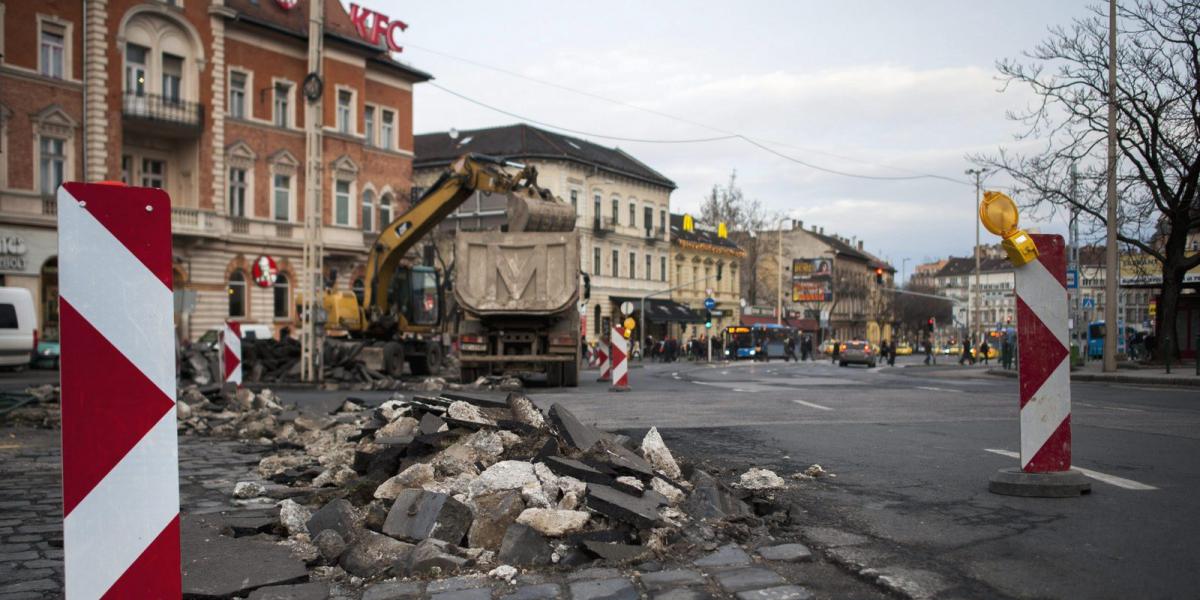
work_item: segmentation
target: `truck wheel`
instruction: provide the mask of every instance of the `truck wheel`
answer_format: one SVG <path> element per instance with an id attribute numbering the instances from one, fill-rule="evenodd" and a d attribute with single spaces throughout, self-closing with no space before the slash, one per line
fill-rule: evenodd
<path id="1" fill-rule="evenodd" d="M 548 363 L 545 369 L 547 386 L 552 387 L 561 387 L 562 383 L 562 368 L 560 364 L 554 363 Z"/>
<path id="2" fill-rule="evenodd" d="M 383 348 L 383 361 L 386 374 L 391 377 L 399 379 L 403 376 L 405 360 L 404 355 L 404 348 L 402 344 L 397 342 L 387 342 Z"/>
<path id="3" fill-rule="evenodd" d="M 429 367 L 428 361 L 426 356 L 416 356 L 408 360 L 413 375 L 429 375 L 431 371 Z"/>
<path id="4" fill-rule="evenodd" d="M 563 365 L 562 385 L 566 387 L 577 387 L 579 382 L 578 363 L 572 362 Z"/>
<path id="5" fill-rule="evenodd" d="M 426 348 L 426 359 L 428 366 L 431 370 L 438 370 L 443 366 L 444 358 L 441 343 L 435 341 L 433 342 L 429 342 Z"/>
<path id="6" fill-rule="evenodd" d="M 474 369 L 464 367 L 460 367 L 460 383 L 467 385 L 472 384 L 478 377 Z"/>

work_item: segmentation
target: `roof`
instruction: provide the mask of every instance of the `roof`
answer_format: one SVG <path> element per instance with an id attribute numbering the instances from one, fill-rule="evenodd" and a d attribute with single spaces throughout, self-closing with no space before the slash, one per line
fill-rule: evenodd
<path id="1" fill-rule="evenodd" d="M 717 232 L 698 225 L 690 232 L 683 229 L 684 215 L 671 213 L 670 218 L 670 235 L 673 244 L 679 241 L 707 244 L 740 252 L 742 249 L 730 239 L 718 237 Z"/>
<path id="2" fill-rule="evenodd" d="M 428 133 L 414 136 L 414 169 L 444 166 L 465 153 L 472 152 L 510 159 L 538 159 L 571 161 L 606 172 L 627 177 L 674 190 L 677 184 L 619 148 L 610 148 L 581 139 L 549 131 L 526 124 L 519 124 L 462 131 L 453 139 L 445 132 Z"/>
<path id="3" fill-rule="evenodd" d="M 324 3 L 325 37 L 339 42 L 367 56 L 371 63 L 380 65 L 400 74 L 413 82 L 421 82 L 433 79 L 432 75 L 396 60 L 383 47 L 371 45 L 359 37 L 349 15 L 339 2 L 328 2 Z M 293 10 L 285 10 L 275 2 L 264 0 L 225 0 L 225 6 L 234 12 L 233 19 L 304 40 L 308 38 L 308 19 L 307 4 L 299 4 Z"/>
<path id="4" fill-rule="evenodd" d="M 944 266 L 932 276 L 937 277 L 967 275 L 975 273 L 975 257 L 950 257 Z M 992 272 L 1013 271 L 1013 266 L 1006 258 L 980 258 L 980 272 Z"/>

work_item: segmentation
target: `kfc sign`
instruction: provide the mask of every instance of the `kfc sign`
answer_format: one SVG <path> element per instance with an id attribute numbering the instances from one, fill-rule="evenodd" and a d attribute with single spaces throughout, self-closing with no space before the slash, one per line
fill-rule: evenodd
<path id="1" fill-rule="evenodd" d="M 351 2 L 350 7 L 350 16 L 358 34 L 362 39 L 375 46 L 379 46 L 381 36 L 388 49 L 395 52 L 402 52 L 403 48 L 398 41 L 398 33 L 407 30 L 407 24 L 399 20 L 393 21 L 387 16 L 362 7 Z"/>

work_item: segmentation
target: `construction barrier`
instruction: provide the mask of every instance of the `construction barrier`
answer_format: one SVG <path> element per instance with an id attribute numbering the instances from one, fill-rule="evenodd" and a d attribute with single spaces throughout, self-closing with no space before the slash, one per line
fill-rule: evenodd
<path id="1" fill-rule="evenodd" d="M 609 343 L 602 337 L 598 340 L 596 353 L 598 357 L 599 368 L 601 373 L 597 381 L 602 382 L 610 381 L 611 377 L 611 371 L 610 348 Z"/>
<path id="2" fill-rule="evenodd" d="M 224 383 L 233 383 L 240 386 L 243 380 L 242 371 L 241 324 L 235 321 L 226 321 L 221 337 L 221 359 L 223 378 Z"/>
<path id="3" fill-rule="evenodd" d="M 119 185 L 68 183 L 59 188 L 57 198 L 60 331 L 65 598 L 180 598 L 181 576 L 174 327 L 173 322 L 171 202 L 161 189 L 123 187 Z"/>
<path id="4" fill-rule="evenodd" d="M 611 373 L 612 385 L 609 391 L 628 391 L 628 371 L 629 343 L 624 334 L 624 329 L 620 326 L 613 326 L 610 349 L 612 366 Z"/>

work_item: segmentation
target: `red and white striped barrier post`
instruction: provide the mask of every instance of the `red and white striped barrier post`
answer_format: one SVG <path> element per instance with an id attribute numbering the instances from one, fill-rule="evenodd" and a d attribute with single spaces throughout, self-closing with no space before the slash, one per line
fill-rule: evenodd
<path id="1" fill-rule="evenodd" d="M 1002 469 L 991 481 L 989 488 L 992 492 L 1009 495 L 1062 497 L 1073 496 L 1090 491 L 1090 484 L 1082 474 L 1071 468 L 1070 354 L 1068 332 L 1068 298 L 1066 284 L 1066 253 L 1063 236 L 1032 234 L 1039 258 L 1015 269 L 1016 286 L 1020 415 L 1020 469 Z"/>
<path id="2" fill-rule="evenodd" d="M 612 384 L 609 390 L 620 392 L 629 391 L 628 380 L 629 341 L 625 338 L 623 326 L 614 326 L 612 330 L 610 350 L 611 348 L 612 370 L 611 374 Z"/>
<path id="3" fill-rule="evenodd" d="M 601 373 L 596 382 L 606 382 L 611 380 L 611 368 L 612 364 L 610 358 L 610 345 L 602 335 L 597 343 L 597 353 L 599 357 L 599 368 Z"/>
<path id="4" fill-rule="evenodd" d="M 58 190 L 62 443 L 64 522 L 65 598 L 180 598 L 181 572 L 176 414 L 175 345 L 173 326 L 171 204 L 163 190 L 100 184 L 66 183 Z"/>
<path id="5" fill-rule="evenodd" d="M 233 383 L 240 386 L 243 380 L 241 336 L 240 322 L 232 321 L 226 321 L 221 337 L 221 359 L 223 378 L 224 383 Z"/>

